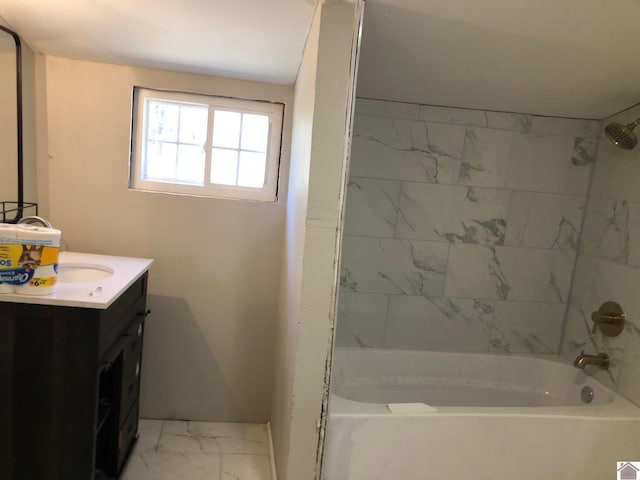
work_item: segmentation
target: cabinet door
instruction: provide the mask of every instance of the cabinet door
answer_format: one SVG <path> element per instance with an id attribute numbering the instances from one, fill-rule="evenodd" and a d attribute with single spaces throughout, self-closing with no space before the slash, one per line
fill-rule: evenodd
<path id="1" fill-rule="evenodd" d="M 126 333 L 126 342 L 123 351 L 123 363 L 120 406 L 121 417 L 120 426 L 124 424 L 126 416 L 131 409 L 134 402 L 137 401 L 139 393 L 141 362 L 142 346 L 144 324 L 142 320 L 138 317 L 129 328 Z"/>
<path id="2" fill-rule="evenodd" d="M 117 454 L 118 460 L 118 472 L 121 472 L 128 455 L 132 447 L 138 431 L 139 402 L 135 402 L 130 411 L 126 417 L 118 435 L 118 449 Z"/>
<path id="3" fill-rule="evenodd" d="M 99 353 L 101 357 L 112 347 L 122 341 L 122 334 L 126 332 L 128 328 L 137 316 L 144 316 L 146 308 L 146 297 L 147 275 L 145 274 L 128 288 L 108 309 L 104 311 L 100 321 L 100 348 Z"/>
<path id="4" fill-rule="evenodd" d="M 0 417 L 0 480 L 43 479 L 89 480 L 93 474 L 94 425 L 97 414 L 97 318 L 85 310 L 73 308 L 9 303 L 2 303 L 0 317 L 0 334 L 4 337 L 1 343 L 5 349 L 0 356 L 1 367 L 0 394 L 3 398 L 2 404 L 6 409 Z M 10 421 L 2 422 L 9 415 Z"/>
<path id="5" fill-rule="evenodd" d="M 96 456 L 95 460 L 96 474 L 96 480 L 108 479 L 116 476 L 118 472 L 117 465 L 118 446 L 117 441 L 119 426 L 118 402 L 120 397 L 122 372 L 122 349 L 109 357 L 108 361 L 104 361 L 103 368 L 100 373 L 99 392 L 99 411 L 96 429 Z"/>

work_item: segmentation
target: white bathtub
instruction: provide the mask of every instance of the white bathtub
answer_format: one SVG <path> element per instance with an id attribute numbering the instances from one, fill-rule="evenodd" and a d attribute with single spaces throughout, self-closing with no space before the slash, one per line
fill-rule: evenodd
<path id="1" fill-rule="evenodd" d="M 640 409 L 557 356 L 532 356 L 355 349 L 337 350 L 334 360 L 323 473 L 323 480 L 512 480 L 600 480 L 616 478 L 617 461 L 640 461 Z M 585 386 L 593 393 L 591 403 L 585 403 L 580 396 Z M 391 413 L 389 404 L 397 409 L 404 407 L 411 413 Z"/>

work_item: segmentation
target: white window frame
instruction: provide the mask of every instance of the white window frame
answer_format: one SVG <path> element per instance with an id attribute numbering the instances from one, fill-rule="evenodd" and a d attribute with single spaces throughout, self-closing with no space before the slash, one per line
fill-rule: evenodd
<path id="1" fill-rule="evenodd" d="M 133 92 L 132 124 L 131 146 L 129 168 L 129 188 L 133 190 L 228 199 L 240 199 L 267 202 L 277 202 L 284 104 L 260 100 L 252 100 L 152 89 L 135 86 Z M 145 106 L 148 99 L 205 105 L 209 107 L 207 140 L 203 147 L 206 153 L 205 164 L 204 184 L 183 183 L 176 180 L 154 180 L 142 178 L 143 171 L 146 123 L 145 114 Z M 269 119 L 269 137 L 267 147 L 265 181 L 263 188 L 257 188 L 210 183 L 210 177 L 213 121 L 213 113 L 214 109 L 245 113 L 267 115 Z"/>

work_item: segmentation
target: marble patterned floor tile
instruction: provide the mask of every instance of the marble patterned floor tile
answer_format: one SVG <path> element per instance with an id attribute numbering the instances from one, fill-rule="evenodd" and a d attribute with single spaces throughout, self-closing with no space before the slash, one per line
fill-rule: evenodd
<path id="1" fill-rule="evenodd" d="M 121 478 L 125 480 L 272 480 L 267 427 L 261 424 L 241 424 L 235 423 L 140 420 L 139 437 Z"/>
<path id="2" fill-rule="evenodd" d="M 126 466 L 122 480 L 220 480 L 221 455 L 190 452 L 191 453 L 179 452 L 159 452 L 147 450 L 138 453 L 134 451 Z M 267 476 L 265 480 L 270 480 Z"/>
<path id="3" fill-rule="evenodd" d="M 266 425 L 233 423 L 184 421 L 172 421 L 164 423 L 158 446 L 158 451 L 185 452 L 226 453 L 235 454 L 269 454 L 269 446 Z"/>
<path id="4" fill-rule="evenodd" d="M 139 419 L 139 437 L 135 447 L 140 450 L 145 450 L 157 447 L 162 429 L 164 420 L 144 419 Z"/>
<path id="5" fill-rule="evenodd" d="M 220 480 L 267 480 L 271 479 L 271 464 L 267 455 L 237 455 L 223 454 L 222 459 Z"/>

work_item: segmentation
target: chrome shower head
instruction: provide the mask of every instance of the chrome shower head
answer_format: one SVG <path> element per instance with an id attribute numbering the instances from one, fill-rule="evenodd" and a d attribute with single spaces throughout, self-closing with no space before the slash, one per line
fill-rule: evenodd
<path id="1" fill-rule="evenodd" d="M 610 141 L 614 144 L 622 148 L 629 150 L 634 148 L 638 142 L 637 136 L 633 133 L 633 129 L 640 123 L 640 119 L 639 119 L 629 124 L 625 125 L 618 123 L 611 123 L 606 126 L 604 131 L 607 138 Z"/>

